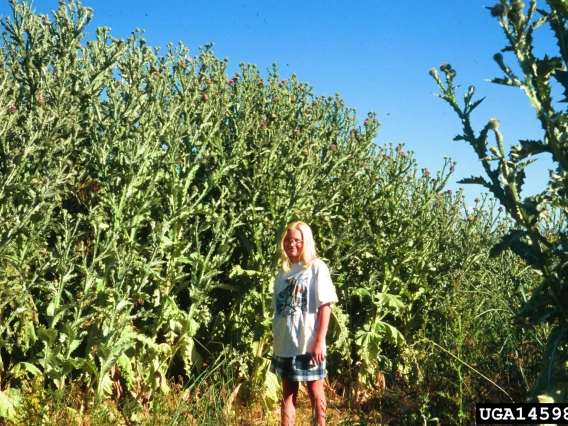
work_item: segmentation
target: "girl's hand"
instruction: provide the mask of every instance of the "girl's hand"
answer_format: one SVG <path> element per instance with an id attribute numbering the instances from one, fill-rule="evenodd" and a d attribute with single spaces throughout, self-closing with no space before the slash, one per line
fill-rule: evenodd
<path id="1" fill-rule="evenodd" d="M 324 343 L 320 341 L 316 341 L 314 344 L 311 354 L 311 361 L 312 361 L 314 365 L 319 365 L 323 363 L 325 359 L 325 345 Z"/>
<path id="2" fill-rule="evenodd" d="M 325 338 L 329 322 L 331 312 L 331 308 L 330 304 L 324 304 L 319 308 L 318 315 L 318 329 L 316 335 L 315 342 L 311 352 L 311 360 L 315 365 L 319 365 L 323 363 L 325 359 Z"/>

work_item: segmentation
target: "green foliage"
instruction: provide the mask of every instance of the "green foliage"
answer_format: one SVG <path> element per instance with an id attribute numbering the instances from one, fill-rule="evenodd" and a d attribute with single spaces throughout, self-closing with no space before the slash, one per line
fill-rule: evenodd
<path id="1" fill-rule="evenodd" d="M 463 133 L 455 138 L 471 144 L 479 158 L 489 180 L 479 177 L 468 179 L 464 183 L 477 183 L 487 187 L 505 208 L 515 222 L 515 227 L 492 249 L 495 255 L 509 248 L 542 278 L 541 284 L 532 290 L 532 295 L 517 313 L 519 323 L 546 324 L 548 328 L 548 339 L 544 351 L 541 371 L 529 395 L 529 399 L 541 399 L 548 396 L 560 402 L 566 393 L 566 354 L 568 310 L 568 285 L 565 269 L 568 258 L 566 249 L 567 177 L 566 113 L 554 105 L 552 98 L 552 76 L 567 89 L 565 71 L 568 58 L 566 51 L 567 16 L 565 2 L 547 1 L 551 11 L 537 9 L 536 1 L 531 1 L 526 13 L 524 3 L 517 0 L 502 1 L 490 9 L 505 32 L 508 43 L 502 52 L 512 52 L 517 60 L 520 74 L 506 64 L 500 52 L 494 58 L 505 77 L 492 79 L 494 83 L 518 87 L 525 92 L 543 129 L 543 139 L 538 141 L 525 140 L 512 147 L 507 157 L 498 120 L 493 119 L 476 135 L 471 125 L 470 115 L 481 101 L 473 101 L 474 88 L 470 87 L 464 98 L 464 107 L 460 106 L 456 98 L 454 80 L 455 72 L 447 63 L 440 67 L 446 81 L 440 78 L 436 70 L 430 71 L 441 92 L 439 96 L 451 105 L 463 122 Z M 522 198 L 521 192 L 525 179 L 525 168 L 534 161 L 533 155 L 550 153 L 557 169 L 550 173 L 549 186 L 538 195 Z M 548 22 L 557 40 L 559 49 L 557 56 L 538 58 L 533 54 L 533 35 L 535 30 Z M 488 147 L 490 135 L 495 137 L 496 146 Z"/>
<path id="2" fill-rule="evenodd" d="M 530 257 L 531 245 L 518 245 L 524 234 L 509 233 L 509 224 L 484 201 L 467 211 L 461 192 L 445 189 L 455 164 L 449 160 L 435 175 L 419 167 L 403 145 L 378 147 L 372 142 L 380 126 L 373 112 L 361 123 L 339 96 L 318 96 L 294 75 L 283 79 L 274 65 L 264 76 L 255 66 L 242 64 L 232 78 L 227 75 L 227 60 L 217 59 L 208 44 L 192 58 L 184 45 L 151 48 L 137 29 L 127 40 L 116 40 L 105 26 L 86 36 L 92 10 L 72 1 L 62 3 L 52 17 L 34 14 L 29 3 L 12 2 L 13 14 L 2 22 L 0 93 L 0 360 L 0 410 L 8 417 L 25 414 L 18 391 L 34 378 L 41 385 L 59 392 L 80 385 L 89 401 L 119 400 L 142 408 L 177 389 L 169 379 L 181 377 L 190 391 L 228 404 L 197 407 L 192 417 L 210 416 L 212 424 L 225 424 L 235 398 L 255 399 L 269 410 L 280 395 L 277 379 L 267 372 L 272 344 L 270 303 L 272 282 L 279 267 L 278 241 L 287 222 L 300 218 L 312 225 L 321 257 L 328 261 L 341 303 L 333 309 L 329 340 L 329 378 L 354 398 L 380 388 L 377 377 L 386 377 L 392 388 L 400 376 L 420 382 L 438 366 L 426 356 L 432 349 L 423 342 L 434 342 L 457 357 L 483 359 L 488 355 L 470 351 L 467 329 L 480 329 L 480 314 L 467 298 L 493 274 L 492 286 L 526 285 L 525 278 L 513 281 L 521 268 L 504 253 L 489 259 L 489 250 L 502 236 L 506 239 L 494 252 L 517 245 Z M 516 338 L 494 332 L 487 339 L 491 348 L 515 346 Z M 416 422 L 433 417 L 427 397 L 423 392 Z M 505 300 L 493 305 L 479 293 L 476 300 L 487 304 L 488 312 L 512 310 Z M 119 415 L 104 403 L 94 415 L 114 419 Z M 448 367 L 464 385 L 467 374 L 456 362 Z M 495 330 L 502 328 L 507 316 L 494 315 L 491 320 Z M 462 414 L 468 395 L 452 401 Z M 528 140 L 523 149 L 543 149 Z M 222 387 L 210 387 L 221 379 Z"/>

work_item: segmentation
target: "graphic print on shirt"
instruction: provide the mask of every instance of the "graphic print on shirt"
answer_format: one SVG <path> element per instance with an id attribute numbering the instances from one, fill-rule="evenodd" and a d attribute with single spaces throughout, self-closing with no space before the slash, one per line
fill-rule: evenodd
<path id="1" fill-rule="evenodd" d="M 301 283 L 295 277 L 291 277 L 285 280 L 286 285 L 284 289 L 278 294 L 276 302 L 276 314 L 282 316 L 290 316 L 299 311 L 304 313 L 307 312 L 307 285 L 305 281 Z"/>

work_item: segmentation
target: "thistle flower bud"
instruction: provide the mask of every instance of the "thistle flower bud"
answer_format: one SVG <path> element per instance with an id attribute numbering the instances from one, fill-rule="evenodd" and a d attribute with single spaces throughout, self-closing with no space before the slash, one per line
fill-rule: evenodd
<path id="1" fill-rule="evenodd" d="M 451 71 L 452 68 L 450 64 L 446 63 L 444 63 L 440 66 L 440 70 L 443 72 L 447 72 Z"/>
<path id="2" fill-rule="evenodd" d="M 487 7 L 490 11 L 492 17 L 501 17 L 505 15 L 507 11 L 505 7 L 502 3 L 497 3 L 495 6 L 491 7 Z"/>
<path id="3" fill-rule="evenodd" d="M 309 152 L 307 148 L 303 148 L 302 150 L 302 154 L 305 156 L 309 156 L 308 155 Z"/>
<path id="4" fill-rule="evenodd" d="M 491 118 L 488 123 L 488 127 L 493 130 L 498 130 L 500 123 L 497 119 Z"/>
<path id="5" fill-rule="evenodd" d="M 514 12 L 518 13 L 522 11 L 525 7 L 525 3 L 521 0 L 512 0 L 511 3 L 512 8 Z"/>
<path id="6" fill-rule="evenodd" d="M 429 72 L 430 75 L 435 78 L 438 76 L 437 70 L 435 68 L 431 68 Z"/>
<path id="7" fill-rule="evenodd" d="M 337 148 L 337 145 L 336 144 L 332 144 L 331 147 L 331 148 L 334 152 Z"/>

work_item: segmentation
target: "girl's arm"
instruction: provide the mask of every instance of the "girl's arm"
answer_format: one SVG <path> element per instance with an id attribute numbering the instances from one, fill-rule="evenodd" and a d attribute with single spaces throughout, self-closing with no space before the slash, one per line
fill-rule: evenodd
<path id="1" fill-rule="evenodd" d="M 331 305 L 332 304 L 328 303 L 321 306 L 318 310 L 318 328 L 316 332 L 316 336 L 314 345 L 311 354 L 311 358 L 313 362 L 318 365 L 324 362 L 325 356 L 325 339 L 329 323 L 331 311 Z"/>

